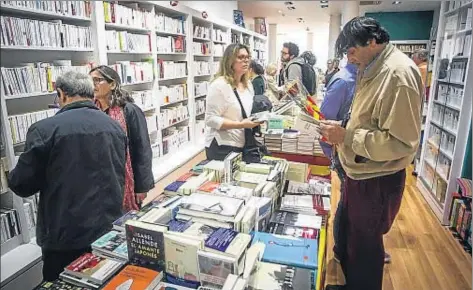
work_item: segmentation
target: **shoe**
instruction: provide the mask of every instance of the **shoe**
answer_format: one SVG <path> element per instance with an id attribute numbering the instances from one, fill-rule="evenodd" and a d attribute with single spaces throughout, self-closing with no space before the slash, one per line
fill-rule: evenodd
<path id="1" fill-rule="evenodd" d="M 390 264 L 392 260 L 391 255 L 385 252 L 384 263 L 386 264 Z"/>
<path id="2" fill-rule="evenodd" d="M 325 290 L 343 290 L 347 289 L 346 286 L 347 285 L 326 285 Z"/>

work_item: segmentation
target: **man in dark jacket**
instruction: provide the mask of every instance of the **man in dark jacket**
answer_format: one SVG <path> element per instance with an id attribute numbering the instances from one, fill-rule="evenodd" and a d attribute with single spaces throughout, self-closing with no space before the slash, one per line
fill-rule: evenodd
<path id="1" fill-rule="evenodd" d="M 71 71 L 59 77 L 56 82 L 56 88 L 61 109 L 55 116 L 35 123 L 29 128 L 26 138 L 25 151 L 21 155 L 16 166 L 9 175 L 9 186 L 20 197 L 29 197 L 40 191 L 37 229 L 37 244 L 42 247 L 43 261 L 43 278 L 47 281 L 55 280 L 68 264 L 89 250 L 91 243 L 112 228 L 112 221 L 121 216 L 124 187 L 126 142 L 126 136 L 120 125 L 98 109 L 93 103 L 94 91 L 92 79 L 88 75 Z"/>

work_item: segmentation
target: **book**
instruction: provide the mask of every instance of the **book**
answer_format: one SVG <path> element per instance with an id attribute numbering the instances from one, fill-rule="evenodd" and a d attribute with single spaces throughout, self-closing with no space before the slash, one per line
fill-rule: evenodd
<path id="1" fill-rule="evenodd" d="M 164 193 L 170 195 L 177 195 L 178 193 L 179 188 L 186 182 L 183 181 L 175 181 L 165 187 L 164 189 Z"/>
<path id="2" fill-rule="evenodd" d="M 252 244 L 259 242 L 265 243 L 265 249 L 262 260 L 265 262 L 274 263 L 291 266 L 315 270 L 318 266 L 318 240 L 278 235 L 260 232 L 254 232 Z"/>
<path id="3" fill-rule="evenodd" d="M 292 195 L 296 194 L 309 195 L 316 195 L 331 196 L 331 187 L 330 183 L 319 180 L 312 179 L 310 183 L 292 181 L 287 179 L 284 189 L 284 193 Z"/>
<path id="4" fill-rule="evenodd" d="M 167 208 L 157 208 L 157 207 L 149 210 L 148 212 L 138 219 L 140 221 L 153 224 L 166 225 L 171 219 L 172 218 L 171 213 L 171 209 Z"/>
<path id="5" fill-rule="evenodd" d="M 86 289 L 99 289 L 102 285 L 102 284 L 91 281 L 85 278 L 79 278 L 75 276 L 69 274 L 65 272 L 61 272 L 59 276 L 61 280 L 62 280 L 68 283 L 75 285 L 79 287 L 82 287 Z"/>
<path id="6" fill-rule="evenodd" d="M 64 272 L 70 275 L 79 279 L 84 279 L 101 285 L 107 280 L 115 274 L 124 264 L 124 262 L 122 262 L 98 256 L 91 253 L 85 253 L 64 268 Z"/>
<path id="7" fill-rule="evenodd" d="M 315 284 L 316 274 L 314 270 L 305 269 L 283 265 L 263 262 L 259 262 L 257 269 L 252 274 L 249 279 L 248 290 L 275 290 L 298 289 L 316 289 Z"/>
<path id="8" fill-rule="evenodd" d="M 130 220 L 125 223 L 129 263 L 135 265 L 151 269 L 160 272 L 165 270 L 164 232 L 167 232 L 167 227 L 156 225 L 134 220 Z"/>
<path id="9" fill-rule="evenodd" d="M 77 286 L 71 283 L 58 279 L 56 280 L 51 282 L 45 281 L 43 281 L 40 285 L 35 288 L 35 290 L 63 290 L 61 289 L 68 290 L 86 290 L 91 289 L 86 287 Z"/>
<path id="10" fill-rule="evenodd" d="M 218 228 L 205 240 L 205 247 L 207 251 L 219 253 L 233 257 L 239 258 L 246 250 L 251 241 L 251 236 L 247 234 L 241 233 L 235 231 L 230 229 Z"/>
<path id="11" fill-rule="evenodd" d="M 129 220 L 134 220 L 139 218 L 138 213 L 139 212 L 135 210 L 131 210 L 115 221 L 113 223 L 113 229 L 119 231 L 125 231 L 125 223 Z"/>
<path id="12" fill-rule="evenodd" d="M 121 232 L 115 231 L 112 230 L 101 237 L 92 243 L 91 247 L 97 254 L 119 259 L 128 260 L 127 244 L 125 235 Z"/>
<path id="13" fill-rule="evenodd" d="M 198 259 L 200 280 L 203 287 L 207 287 L 212 288 L 221 289 L 225 283 L 228 275 L 233 274 L 238 275 L 238 268 L 239 270 L 238 260 L 221 254 L 213 253 L 202 251 L 198 251 Z"/>
<path id="14" fill-rule="evenodd" d="M 244 204 L 244 200 L 229 197 L 214 195 L 209 195 L 197 193 L 194 193 L 189 196 L 184 197 L 181 204 L 179 206 L 179 214 L 215 219 L 228 222 L 233 222 L 241 208 Z"/>
<path id="15" fill-rule="evenodd" d="M 190 288 L 182 286 L 169 283 L 164 282 L 160 282 L 156 287 L 154 290 L 193 290 L 193 288 Z"/>
<path id="16" fill-rule="evenodd" d="M 223 286 L 222 290 L 233 290 L 238 280 L 238 275 L 229 274 L 227 278 L 224 285 Z"/>
<path id="17" fill-rule="evenodd" d="M 307 228 L 320 229 L 322 226 L 322 217 L 320 216 L 307 215 L 298 213 L 287 212 L 283 211 L 275 211 L 272 215 L 270 221 L 271 223 L 282 224 L 290 226 Z"/>
<path id="18" fill-rule="evenodd" d="M 155 271 L 145 268 L 131 265 L 128 265 L 107 283 L 103 290 L 115 290 L 119 289 L 136 290 L 153 290 L 163 278 L 163 272 L 159 272 Z"/>
<path id="19" fill-rule="evenodd" d="M 190 237 L 183 237 L 176 234 L 172 234 L 168 232 L 164 234 L 164 245 L 166 261 L 166 267 L 167 281 L 175 284 L 193 288 L 198 288 L 200 280 L 198 270 L 197 255 L 197 251 L 203 248 L 203 240 L 188 238 Z"/>

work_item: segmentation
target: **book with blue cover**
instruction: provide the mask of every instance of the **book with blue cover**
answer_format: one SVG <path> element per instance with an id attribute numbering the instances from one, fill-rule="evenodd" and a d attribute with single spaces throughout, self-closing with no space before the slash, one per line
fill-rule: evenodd
<path id="1" fill-rule="evenodd" d="M 266 262 L 274 263 L 291 266 L 309 269 L 318 269 L 318 240 L 314 239 L 309 239 L 271 234 L 262 232 L 254 232 L 253 237 L 252 244 L 259 242 L 265 243 L 265 249 L 262 260 Z"/>
<path id="2" fill-rule="evenodd" d="M 122 232 L 114 231 L 112 230 L 99 238 L 91 245 L 92 249 L 99 254 L 124 260 L 128 260 L 127 242 L 125 236 Z"/>
<path id="3" fill-rule="evenodd" d="M 169 195 L 178 195 L 178 191 L 181 186 L 186 182 L 184 181 L 175 181 L 165 187 L 163 192 Z"/>

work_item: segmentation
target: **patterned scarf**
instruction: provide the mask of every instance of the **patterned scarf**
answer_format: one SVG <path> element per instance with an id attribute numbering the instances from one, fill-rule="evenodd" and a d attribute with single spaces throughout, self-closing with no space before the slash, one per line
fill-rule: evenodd
<path id="1" fill-rule="evenodd" d="M 131 210 L 139 210 L 139 207 L 137 203 L 134 191 L 134 178 L 130 155 L 129 151 L 129 147 L 127 147 L 126 155 L 125 174 L 125 186 L 123 204 L 123 209 L 126 213 Z M 122 128 L 127 135 L 127 126 L 124 112 L 122 108 L 118 106 L 113 106 L 115 107 L 110 107 L 108 113 L 111 118 L 119 123 Z"/>

